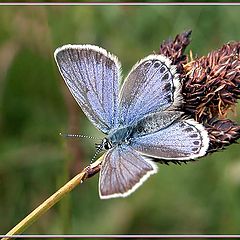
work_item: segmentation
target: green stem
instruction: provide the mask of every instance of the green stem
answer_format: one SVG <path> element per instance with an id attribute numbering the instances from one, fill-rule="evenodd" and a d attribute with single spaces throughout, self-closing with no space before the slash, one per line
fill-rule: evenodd
<path id="1" fill-rule="evenodd" d="M 82 172 L 78 174 L 72 179 L 68 182 L 56 192 L 46 200 L 39 206 L 27 216 L 13 228 L 5 235 L 7 236 L 11 236 L 20 234 L 25 230 L 32 224 L 42 215 L 46 212 L 68 193 L 84 180 L 84 179 L 89 168 L 87 166 Z M 94 169 L 100 165 L 103 159 L 103 156 L 96 161 L 92 164 L 90 165 L 90 169 Z M 9 237 L 5 237 L 1 240 L 6 240 L 10 239 Z"/>

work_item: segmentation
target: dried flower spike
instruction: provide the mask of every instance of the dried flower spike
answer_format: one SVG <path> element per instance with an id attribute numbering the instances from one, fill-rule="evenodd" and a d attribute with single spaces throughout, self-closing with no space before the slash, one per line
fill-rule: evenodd
<path id="1" fill-rule="evenodd" d="M 233 143 L 236 143 L 236 140 L 240 138 L 240 126 L 232 121 L 228 119 L 221 120 L 215 119 L 210 119 L 209 121 L 205 123 L 205 126 L 209 134 L 210 140 L 210 145 L 208 151 L 209 152 L 213 152 L 224 148 L 229 145 Z"/>
<path id="2" fill-rule="evenodd" d="M 190 42 L 190 37 L 191 31 L 177 35 L 174 40 L 165 41 L 161 46 L 159 53 L 168 56 L 177 67 L 178 71 L 182 80 L 182 93 L 184 100 L 184 106 L 182 107 L 186 114 L 194 118 L 205 126 L 208 132 L 210 140 L 210 144 L 208 152 L 216 151 L 225 147 L 235 142 L 240 138 L 240 126 L 229 119 L 225 119 L 229 110 L 234 110 L 238 99 L 240 98 L 240 42 L 230 42 L 219 49 L 211 52 L 206 56 L 194 59 L 188 62 L 188 58 L 184 54 L 184 50 Z"/>
<path id="3" fill-rule="evenodd" d="M 210 141 L 208 152 L 216 151 L 236 142 L 240 137 L 240 126 L 229 119 L 225 119 L 229 110 L 235 110 L 235 106 L 240 96 L 240 42 L 231 42 L 224 45 L 219 49 L 211 52 L 206 56 L 194 59 L 188 62 L 188 58 L 184 53 L 185 48 L 189 45 L 190 41 L 191 30 L 177 35 L 174 40 L 164 41 L 160 47 L 159 54 L 163 54 L 171 59 L 173 64 L 177 65 L 177 70 L 182 80 L 182 93 L 184 101 L 182 109 L 188 116 L 192 117 L 197 121 L 203 124 L 207 130 L 209 135 Z"/>
<path id="4" fill-rule="evenodd" d="M 162 54 L 170 58 L 171 59 L 173 64 L 176 65 L 177 65 L 177 72 L 181 74 L 183 73 L 183 65 L 187 63 L 187 56 L 183 54 L 185 49 L 188 45 L 190 42 L 191 30 L 190 30 L 177 35 L 174 40 L 170 39 L 166 41 L 163 42 L 160 46 L 159 54 Z"/>
<path id="5" fill-rule="evenodd" d="M 183 93 L 186 104 L 185 105 L 185 110 L 190 114 L 195 115 L 196 119 L 201 122 L 204 122 L 210 118 L 215 117 L 222 118 L 226 117 L 228 110 L 234 108 L 240 96 L 240 42 L 233 42 L 224 45 L 222 48 L 211 52 L 205 57 L 198 58 L 186 64 L 184 68 L 185 72 L 185 80 L 183 84 Z"/>

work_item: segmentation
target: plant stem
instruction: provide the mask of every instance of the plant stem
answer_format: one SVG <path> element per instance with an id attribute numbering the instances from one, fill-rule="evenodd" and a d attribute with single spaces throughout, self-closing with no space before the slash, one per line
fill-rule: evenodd
<path id="1" fill-rule="evenodd" d="M 5 235 L 7 236 L 11 236 L 20 234 L 25 230 L 41 216 L 53 206 L 62 198 L 84 180 L 86 179 L 86 174 L 88 174 L 88 168 L 93 169 L 98 167 L 101 163 L 103 159 L 103 156 L 96 161 L 88 167 L 87 167 L 81 172 L 68 182 L 56 192 L 46 200 L 20 222 Z M 4 240 L 8 240 L 11 238 L 7 237 L 5 237 L 1 239 Z"/>

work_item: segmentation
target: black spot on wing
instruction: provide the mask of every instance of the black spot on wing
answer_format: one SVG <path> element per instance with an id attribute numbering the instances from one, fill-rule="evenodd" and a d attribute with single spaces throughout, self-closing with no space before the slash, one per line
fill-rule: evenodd
<path id="1" fill-rule="evenodd" d="M 166 71 L 166 67 L 164 66 L 163 65 L 160 69 L 160 73 L 164 73 L 162 72 Z"/>
<path id="2" fill-rule="evenodd" d="M 194 152 L 196 152 L 200 149 L 196 147 L 197 148 L 192 148 L 193 153 Z"/>
<path id="3" fill-rule="evenodd" d="M 172 86 L 172 84 L 171 83 L 167 83 L 163 88 L 164 90 L 168 92 L 169 91 L 171 90 Z"/>
<path id="4" fill-rule="evenodd" d="M 194 129 L 190 127 L 185 128 L 183 131 L 187 132 L 191 132 L 195 130 Z"/>
<path id="5" fill-rule="evenodd" d="M 168 80 L 170 76 L 169 73 L 168 73 L 164 74 L 164 76 L 162 78 L 162 80 Z"/>
<path id="6" fill-rule="evenodd" d="M 197 138 L 198 136 L 198 134 L 194 133 L 196 134 L 191 134 L 190 137 L 193 138 Z"/>
<path id="7" fill-rule="evenodd" d="M 201 143 L 198 141 L 194 141 L 193 144 L 195 145 L 199 145 Z"/>
<path id="8" fill-rule="evenodd" d="M 155 62 L 153 66 L 155 67 L 153 68 L 158 68 L 161 64 L 158 60 L 157 62 Z"/>

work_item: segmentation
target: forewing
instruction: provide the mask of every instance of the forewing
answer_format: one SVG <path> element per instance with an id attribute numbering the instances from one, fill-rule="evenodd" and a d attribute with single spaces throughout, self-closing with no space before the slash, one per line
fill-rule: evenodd
<path id="1" fill-rule="evenodd" d="M 121 145 L 115 147 L 107 152 L 100 172 L 99 185 L 99 190 L 100 198 L 105 199 L 119 197 L 125 197 L 133 192 L 151 175 L 157 172 L 157 168 L 155 164 L 151 161 L 145 159 L 138 153 L 130 147 L 125 145 Z"/>
<path id="2" fill-rule="evenodd" d="M 107 133 L 118 124 L 118 96 L 119 90 L 120 68 L 120 63 L 116 57 L 100 47 L 89 45 L 66 45 L 55 50 L 54 56 L 60 72 L 64 80 L 70 91 L 83 111 L 96 127 L 100 129 L 102 132 Z"/>
<path id="3" fill-rule="evenodd" d="M 170 60 L 164 56 L 160 55 L 149 55 L 134 66 L 125 80 L 121 90 L 120 99 L 120 122 L 124 125 L 130 125 L 139 120 L 146 115 L 154 112 L 159 111 L 165 110 L 171 107 L 176 106 L 181 102 L 180 87 L 180 83 L 178 77 L 176 73 L 176 67 L 172 65 Z"/>
<path id="4" fill-rule="evenodd" d="M 202 125 L 191 119 L 186 120 L 178 120 L 167 127 L 162 129 L 157 132 L 148 134 L 143 136 L 136 137 L 131 140 L 131 146 L 142 154 L 150 157 L 162 159 L 183 160 L 187 160 L 197 158 L 205 155 L 209 145 L 209 138 L 207 132 Z"/>

